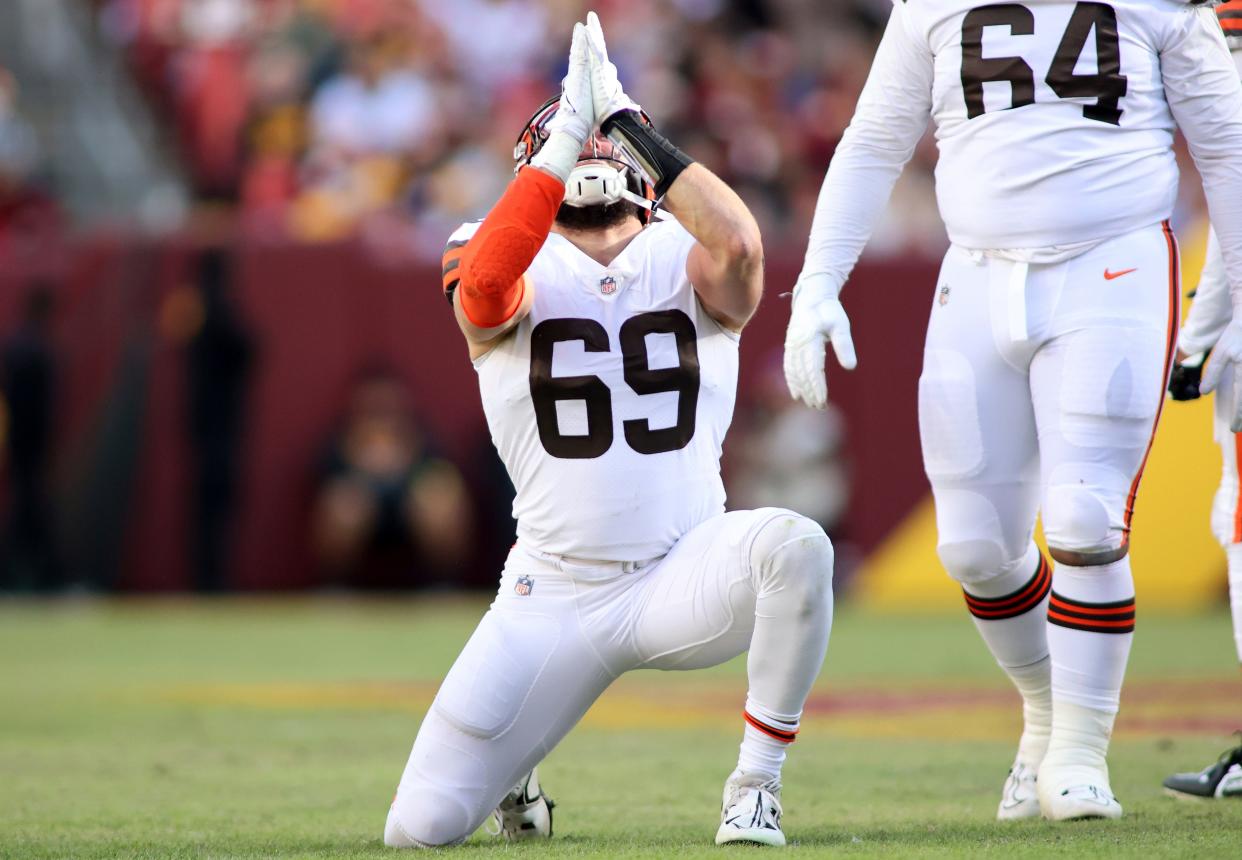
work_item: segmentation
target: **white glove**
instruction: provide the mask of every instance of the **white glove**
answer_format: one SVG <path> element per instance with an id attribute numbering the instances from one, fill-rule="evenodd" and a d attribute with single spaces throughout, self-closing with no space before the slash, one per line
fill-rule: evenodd
<path id="1" fill-rule="evenodd" d="M 1236 312 L 1233 319 L 1225 329 L 1213 350 L 1201 382 L 1200 391 L 1204 394 L 1210 393 L 1218 388 L 1226 373 L 1232 374 L 1232 395 L 1234 402 L 1231 409 L 1231 431 L 1242 432 L 1242 313 Z"/>
<path id="2" fill-rule="evenodd" d="M 592 77 L 589 60 L 586 28 L 580 23 L 576 23 L 573 32 L 567 72 L 563 79 L 560 100 L 556 112 L 547 124 L 549 138 L 531 160 L 531 164 L 555 175 L 565 181 L 576 164 L 579 153 L 596 126 L 596 116 L 592 94 Z"/>
<path id="3" fill-rule="evenodd" d="M 831 342 L 838 361 L 845 370 L 856 368 L 857 360 L 848 318 L 838 297 L 838 289 L 826 275 L 813 275 L 799 281 L 795 289 L 784 349 L 784 372 L 791 396 L 813 408 L 823 409 L 827 402 L 827 385 L 825 371 L 826 340 Z"/>
<path id="4" fill-rule="evenodd" d="M 609 59 L 602 29 L 599 19 L 595 12 L 591 11 L 587 16 L 586 30 L 591 66 L 591 88 L 596 119 L 601 124 L 615 113 L 626 110 L 641 111 L 640 106 L 625 93 L 619 81 L 617 68 Z"/>

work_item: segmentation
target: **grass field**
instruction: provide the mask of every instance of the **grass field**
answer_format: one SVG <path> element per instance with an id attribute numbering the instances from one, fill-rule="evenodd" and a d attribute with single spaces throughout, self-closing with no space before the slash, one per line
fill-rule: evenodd
<path id="1" fill-rule="evenodd" d="M 423 711 L 485 602 L 437 598 L 415 602 L 296 602 L 0 604 L 0 856 L 42 858 L 391 857 L 380 841 L 385 813 Z M 1242 857 L 1242 803 L 1179 803 L 1160 795 L 1159 780 L 1173 769 L 1197 769 L 1230 743 L 1229 731 L 1242 727 L 1242 680 L 1233 661 L 1227 617 L 1141 620 L 1112 758 L 1113 783 L 1128 812 L 1123 821 L 999 826 L 991 819 L 1018 729 L 1016 699 L 984 651 L 966 617 L 892 618 L 839 613 L 828 662 L 786 771 L 785 826 L 797 856 L 1058 856 Z M 557 837 L 549 844 L 506 846 L 477 833 L 460 856 L 645 857 L 734 856 L 760 849 L 712 846 L 722 780 L 734 764 L 744 689 L 743 666 L 738 662 L 687 676 L 638 672 L 619 681 L 540 771 L 557 802 Z"/>

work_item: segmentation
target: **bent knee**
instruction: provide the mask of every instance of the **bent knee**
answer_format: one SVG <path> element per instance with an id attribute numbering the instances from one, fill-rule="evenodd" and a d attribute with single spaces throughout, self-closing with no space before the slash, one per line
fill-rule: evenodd
<path id="1" fill-rule="evenodd" d="M 802 515 L 787 510 L 777 510 L 776 515 L 767 520 L 758 528 L 751 542 L 750 558 L 752 571 L 758 571 L 762 581 L 778 580 L 783 584 L 801 584 L 809 590 L 830 590 L 834 564 L 834 550 L 830 539 L 819 524 Z"/>
<path id="2" fill-rule="evenodd" d="M 1009 574 L 1022 564 L 1024 556 L 1009 554 L 999 542 L 985 539 L 943 541 L 937 547 L 937 555 L 949 576 L 964 586 L 977 585 Z"/>
<path id="3" fill-rule="evenodd" d="M 394 848 L 429 848 L 455 845 L 464 841 L 474 830 L 467 811 L 451 798 L 425 795 L 420 792 L 418 803 L 401 804 L 400 796 L 395 800 L 388 814 L 384 835 L 384 845 Z"/>
<path id="4" fill-rule="evenodd" d="M 1122 530 L 1114 528 L 1107 503 L 1095 490 L 1082 485 L 1062 485 L 1049 488 L 1045 501 L 1043 513 L 1044 529 L 1050 551 L 1055 557 L 1060 553 L 1086 557 L 1114 553 L 1123 545 Z"/>

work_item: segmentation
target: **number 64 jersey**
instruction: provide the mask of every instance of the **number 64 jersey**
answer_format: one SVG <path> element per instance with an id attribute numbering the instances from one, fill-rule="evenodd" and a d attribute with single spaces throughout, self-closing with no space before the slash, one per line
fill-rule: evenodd
<path id="1" fill-rule="evenodd" d="M 602 266 L 558 233 L 551 233 L 527 273 L 536 291 L 531 313 L 475 363 L 490 433 L 517 491 L 514 507 L 519 539 L 530 548 L 572 557 L 613 561 L 639 561 L 661 557 L 690 529 L 724 510 L 725 495 L 719 467 L 723 440 L 732 418 L 737 381 L 739 336 L 721 327 L 704 311 L 686 275 L 686 259 L 695 241 L 676 221 L 662 221 L 644 228 L 608 267 Z M 468 239 L 476 225 L 465 225 L 452 240 Z"/>
<path id="2" fill-rule="evenodd" d="M 1104 3 L 1069 0 L 894 0 L 894 10 L 854 117 L 830 169 L 833 199 L 821 202 L 819 213 L 842 222 L 832 231 L 837 247 L 813 249 L 807 261 L 819 259 L 843 281 L 872 219 L 858 219 L 858 201 L 884 198 L 873 187 L 893 180 L 932 118 L 940 155 L 936 175 L 939 206 L 953 244 L 975 250 L 1049 248 L 1106 239 L 1147 227 L 1171 216 L 1179 177 L 1172 147 L 1175 124 L 1183 129 L 1201 166 L 1232 144 L 1225 130 L 1238 126 L 1237 75 L 1213 10 L 1181 0 L 1110 0 Z M 1242 202 L 1212 199 L 1213 208 L 1237 208 Z"/>

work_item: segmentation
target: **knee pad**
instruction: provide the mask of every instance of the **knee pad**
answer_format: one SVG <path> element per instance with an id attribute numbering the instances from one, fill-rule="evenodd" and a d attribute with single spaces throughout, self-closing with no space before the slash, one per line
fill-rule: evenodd
<path id="1" fill-rule="evenodd" d="M 964 586 L 975 585 L 1009 575 L 1022 564 L 1025 553 L 1015 556 L 1006 552 L 1000 543 L 984 538 L 946 541 L 937 545 L 937 553 L 942 564 L 951 578 Z"/>
<path id="2" fill-rule="evenodd" d="M 834 551 L 830 540 L 820 525 L 806 517 L 790 511 L 775 509 L 775 516 L 764 521 L 756 530 L 750 541 L 750 567 L 756 579 L 756 590 L 760 591 L 778 580 L 783 585 L 800 584 L 809 592 L 830 591 L 834 564 Z"/>
<path id="3" fill-rule="evenodd" d="M 964 586 L 977 585 L 1008 575 L 1021 566 L 1030 549 L 1033 521 L 1034 495 L 1027 499 L 993 499 L 983 487 L 969 489 L 938 486 L 936 490 L 936 514 L 938 534 L 937 554 L 950 577 Z M 1001 515 L 1000 507 L 1005 507 L 1005 517 Z"/>
<path id="4" fill-rule="evenodd" d="M 384 844 L 392 848 L 437 848 L 442 845 L 456 845 L 462 843 L 471 835 L 486 812 L 480 814 L 468 793 L 455 792 L 446 778 L 436 779 L 428 778 L 426 772 L 406 772 L 389 811 L 389 817 L 384 826 Z M 466 784 L 473 784 L 483 774 L 477 773 L 463 779 Z M 436 754 L 434 765 L 449 763 L 443 754 Z M 447 777 L 460 778 L 461 774 L 450 772 Z"/>
<path id="5" fill-rule="evenodd" d="M 1108 504 L 1097 491 L 1084 484 L 1059 484 L 1048 488 L 1043 509 L 1044 530 L 1049 548 L 1074 552 L 1094 552 L 1118 549 L 1122 542 L 1122 530 L 1113 526 Z"/>
<path id="6" fill-rule="evenodd" d="M 402 823 L 395 805 L 390 811 L 386 822 L 383 841 L 386 846 L 392 848 L 432 848 L 456 845 L 464 842 L 468 835 L 462 836 L 453 836 L 436 822 L 423 820 L 434 814 L 434 810 L 428 809 L 412 824 L 410 829 L 425 835 L 425 839 L 416 838 Z"/>

